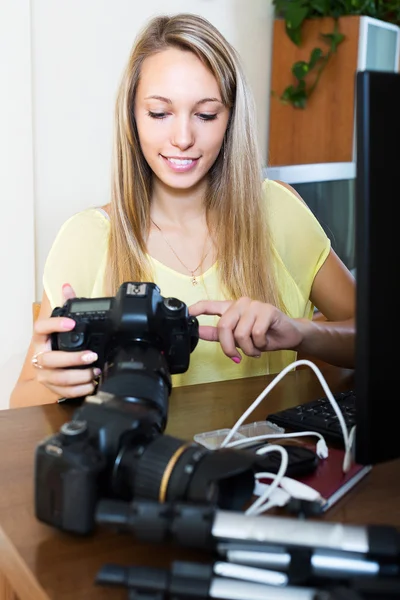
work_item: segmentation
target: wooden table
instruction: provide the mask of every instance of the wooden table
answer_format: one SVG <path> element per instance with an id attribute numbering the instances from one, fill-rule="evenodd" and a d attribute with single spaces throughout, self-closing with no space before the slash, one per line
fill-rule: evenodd
<path id="1" fill-rule="evenodd" d="M 14 600 L 17 596 L 20 600 L 107 599 L 127 599 L 126 590 L 97 587 L 93 582 L 97 572 L 106 562 L 160 566 L 168 566 L 172 559 L 197 560 L 200 552 L 136 543 L 133 538 L 102 531 L 84 539 L 79 539 L 38 522 L 34 515 L 33 504 L 33 464 L 35 447 L 45 436 L 57 431 L 62 423 L 69 420 L 73 409 L 54 405 L 0 411 L 0 600 Z M 259 377 L 251 379 L 222 382 L 174 389 L 170 401 L 168 434 L 189 440 L 197 432 L 232 426 L 272 377 Z M 400 526 L 400 460 L 376 467 L 354 490 L 323 517 L 327 520 L 358 524 L 386 524 Z M 254 412 L 248 421 L 264 420 L 268 413 L 323 395 L 319 382 L 310 370 L 302 369 L 288 374 Z M 353 372 L 329 367 L 323 372 L 333 392 L 351 388 L 353 381 Z"/>

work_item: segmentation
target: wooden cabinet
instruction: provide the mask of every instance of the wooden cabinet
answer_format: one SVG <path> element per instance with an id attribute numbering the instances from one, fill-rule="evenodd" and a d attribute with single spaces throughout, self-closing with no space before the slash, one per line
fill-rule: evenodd
<path id="1" fill-rule="evenodd" d="M 291 66 L 299 60 L 309 60 L 312 49 L 318 46 L 325 52 L 327 47 L 324 41 L 320 39 L 320 33 L 333 32 L 334 22 L 332 18 L 326 18 L 309 20 L 304 23 L 302 47 L 298 47 L 286 36 L 284 20 L 274 20 L 271 83 L 271 90 L 277 94 L 271 96 L 270 109 L 268 165 L 273 166 L 306 165 L 318 163 L 348 163 L 354 161 L 354 109 L 355 75 L 357 71 L 372 68 L 383 70 L 398 70 L 400 30 L 397 26 L 366 17 L 350 16 L 339 19 L 339 29 L 345 38 L 323 72 L 319 82 L 305 109 L 296 109 L 289 105 L 283 105 L 278 96 L 292 81 Z"/>

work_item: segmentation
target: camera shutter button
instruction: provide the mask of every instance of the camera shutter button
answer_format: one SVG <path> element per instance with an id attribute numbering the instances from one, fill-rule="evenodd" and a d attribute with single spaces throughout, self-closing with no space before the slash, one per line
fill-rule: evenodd
<path id="1" fill-rule="evenodd" d="M 175 298 L 171 297 L 167 298 L 164 298 L 164 304 L 167 309 L 174 312 L 177 311 L 181 311 L 184 306 L 183 302 Z"/>

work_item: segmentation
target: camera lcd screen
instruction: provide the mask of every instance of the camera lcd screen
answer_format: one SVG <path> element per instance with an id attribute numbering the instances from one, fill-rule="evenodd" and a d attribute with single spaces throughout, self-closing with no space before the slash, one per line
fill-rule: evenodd
<path id="1" fill-rule="evenodd" d="M 104 299 L 96 299 L 84 301 L 80 300 L 72 303 L 70 309 L 71 313 L 76 313 L 98 311 L 105 311 L 110 310 L 111 300 L 106 298 Z"/>

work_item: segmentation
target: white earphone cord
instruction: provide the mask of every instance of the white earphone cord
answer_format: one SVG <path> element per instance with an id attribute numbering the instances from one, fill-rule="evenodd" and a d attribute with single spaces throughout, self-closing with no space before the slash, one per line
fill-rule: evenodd
<path id="1" fill-rule="evenodd" d="M 351 465 L 352 460 L 351 453 L 351 446 L 354 435 L 354 429 L 349 433 L 342 413 L 326 381 L 318 367 L 309 360 L 303 359 L 294 362 L 285 367 L 261 393 L 245 412 L 241 416 L 221 443 L 220 448 L 226 447 L 238 429 L 247 418 L 268 394 L 286 374 L 298 366 L 304 365 L 308 366 L 313 370 L 321 384 L 321 385 L 337 416 L 340 424 L 343 436 L 345 449 L 345 454 L 343 464 L 343 471 L 347 472 Z M 314 432 L 310 432 L 310 434 L 319 436 L 323 441 L 323 445 L 327 447 L 323 436 Z M 279 434 L 278 438 L 290 435 L 294 437 L 298 434 Z M 304 431 L 299 435 L 305 435 Z M 250 441 L 247 437 L 246 442 Z M 243 444 L 245 441 L 240 440 Z M 269 438 L 261 436 L 265 439 Z"/>
<path id="2" fill-rule="evenodd" d="M 302 365 L 310 366 L 320 381 L 321 385 L 337 416 L 343 433 L 345 452 L 342 469 L 346 473 L 350 468 L 352 461 L 352 446 L 355 430 L 354 426 L 349 435 L 343 415 L 326 381 L 318 367 L 310 361 L 303 359 L 292 363 L 282 370 L 262 392 L 238 420 L 221 443 L 220 447 L 238 447 L 249 443 L 263 440 L 307 436 L 313 435 L 319 438 L 317 445 L 317 453 L 320 458 L 328 458 L 328 448 L 324 438 L 320 433 L 309 431 L 285 434 L 286 433 L 262 435 L 231 442 L 230 441 L 240 426 L 283 377 L 295 367 Z M 280 467 L 272 482 L 267 489 L 247 510 L 246 515 L 259 514 L 276 505 L 270 498 L 274 494 L 284 478 L 288 467 L 288 452 L 281 446 L 274 444 L 265 446 L 257 450 L 257 454 L 263 454 L 278 451 L 282 456 Z"/>

